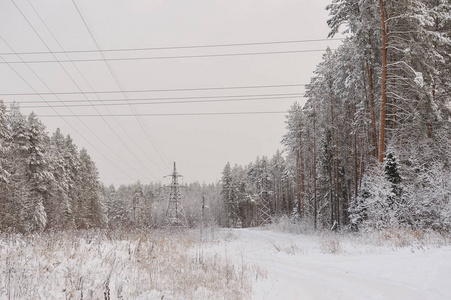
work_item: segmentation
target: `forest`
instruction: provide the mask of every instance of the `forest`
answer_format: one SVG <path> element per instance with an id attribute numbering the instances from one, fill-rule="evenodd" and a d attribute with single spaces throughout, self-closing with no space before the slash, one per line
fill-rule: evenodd
<path id="1" fill-rule="evenodd" d="M 442 232 L 451 231 L 451 14 L 451 2 L 447 0 L 380 1 L 377 6 L 372 0 L 334 0 L 327 8 L 329 12 L 330 38 L 342 31 L 347 36 L 338 50 L 327 50 L 308 85 L 305 104 L 294 103 L 286 116 L 286 132 L 281 141 L 283 148 L 271 157 L 259 157 L 245 166 L 225 163 L 220 182 L 208 184 L 194 183 L 182 185 L 184 214 L 190 227 L 195 227 L 204 221 L 211 225 L 236 228 L 258 226 L 286 216 L 293 222 L 304 222 L 315 229 L 348 230 L 368 230 L 403 227 L 422 230 L 430 229 Z M 163 226 L 167 207 L 167 194 L 164 183 L 158 182 L 106 187 L 100 181 L 96 166 L 85 149 L 78 150 L 73 140 L 58 130 L 49 137 L 44 125 L 35 114 L 23 115 L 17 103 L 7 107 L 2 102 L 0 106 L 0 229 L 4 231 L 32 232 L 48 230 L 131 227 L 157 228 Z M 203 198 L 206 202 L 206 216 L 201 211 Z"/>
<path id="2" fill-rule="evenodd" d="M 225 165 L 222 185 L 231 227 L 250 226 L 257 217 L 259 211 L 258 204 L 263 192 L 270 193 L 271 212 L 273 216 L 285 215 L 297 219 L 303 219 L 315 228 L 366 230 L 406 227 L 417 230 L 430 229 L 449 232 L 451 224 L 451 118 L 450 92 L 451 88 L 451 1 L 381 1 L 375 6 L 375 1 L 335 0 L 328 7 L 329 15 L 330 38 L 342 30 L 348 36 L 338 50 L 326 52 L 307 88 L 308 101 L 305 105 L 293 104 L 287 116 L 286 125 L 287 131 L 282 141 L 285 157 L 278 152 L 271 159 L 263 157 L 244 167 Z M 264 180 L 270 182 L 269 186 L 261 187 Z"/>

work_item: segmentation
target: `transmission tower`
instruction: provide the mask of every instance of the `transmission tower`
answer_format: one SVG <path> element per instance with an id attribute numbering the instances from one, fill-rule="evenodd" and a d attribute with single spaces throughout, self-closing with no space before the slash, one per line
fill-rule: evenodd
<path id="1" fill-rule="evenodd" d="M 271 223 L 271 218 L 269 190 L 268 186 L 269 184 L 269 175 L 266 168 L 266 163 L 264 163 L 263 167 L 263 171 L 261 183 L 261 199 L 260 220 L 262 225 L 263 225 Z"/>
<path id="2" fill-rule="evenodd" d="M 172 227 L 187 227 L 187 222 L 186 218 L 181 201 L 180 186 L 178 182 L 178 178 L 183 176 L 177 173 L 176 168 L 176 164 L 174 161 L 174 169 L 172 174 L 164 177 L 172 177 L 172 181 L 170 185 L 164 186 L 169 189 L 169 196 L 168 207 L 166 215 L 166 225 Z"/>

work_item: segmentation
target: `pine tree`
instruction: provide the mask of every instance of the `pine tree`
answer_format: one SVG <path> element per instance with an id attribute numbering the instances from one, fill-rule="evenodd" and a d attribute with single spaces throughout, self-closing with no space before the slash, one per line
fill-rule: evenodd
<path id="1" fill-rule="evenodd" d="M 101 187 L 98 176 L 98 172 L 94 162 L 93 162 L 88 154 L 86 149 L 82 149 L 79 156 L 80 164 L 80 173 L 76 185 L 79 192 L 78 203 L 79 217 L 80 215 L 79 226 L 83 228 L 102 227 L 106 225 L 106 219 L 104 203 L 101 192 Z"/>
<path id="2" fill-rule="evenodd" d="M 8 126 L 6 116 L 6 107 L 1 99 L 0 101 L 0 184 L 4 184 L 8 182 L 9 173 L 5 169 L 5 164 L 7 157 L 7 153 L 9 145 L 11 141 L 11 135 Z"/>
<path id="3" fill-rule="evenodd" d="M 294 155 L 296 167 L 295 168 L 296 179 L 295 184 L 296 188 L 296 192 L 295 196 L 296 200 L 297 215 L 301 216 L 303 212 L 305 186 L 304 181 L 305 176 L 304 171 L 304 159 L 303 134 L 303 114 L 301 106 L 296 101 L 288 112 L 286 123 L 287 133 L 283 136 L 282 143 L 291 154 Z"/>
<path id="4" fill-rule="evenodd" d="M 65 167 L 65 175 L 67 186 L 67 195 L 69 199 L 69 206 L 71 209 L 73 221 L 75 226 L 79 228 L 85 227 L 86 223 L 83 217 L 83 213 L 82 200 L 80 196 L 82 192 L 80 184 L 80 160 L 78 150 L 71 137 L 67 135 L 64 142 L 63 151 L 63 156 Z"/>
<path id="5" fill-rule="evenodd" d="M 108 226 L 111 228 L 117 228 L 123 226 L 129 225 L 129 221 L 130 221 L 128 213 L 128 208 L 126 203 L 124 198 L 123 200 L 118 190 L 118 192 L 112 184 L 108 188 L 106 188 L 104 194 L 106 205 L 108 220 Z"/>
<path id="6" fill-rule="evenodd" d="M 283 207 L 286 200 L 285 199 L 284 179 L 285 169 L 285 160 L 281 153 L 278 149 L 276 153 L 272 158 L 269 164 L 270 164 L 269 169 L 271 173 L 271 177 L 273 180 L 272 190 L 274 191 L 274 210 L 277 217 L 280 217 L 283 211 Z"/>
<path id="7" fill-rule="evenodd" d="M 66 159 L 66 144 L 64 136 L 58 128 L 52 136 L 50 140 L 50 145 L 49 154 L 53 176 L 55 180 L 52 183 L 51 199 L 49 199 L 49 207 L 47 211 L 49 220 L 49 225 L 58 228 L 73 228 L 75 225 L 71 202 L 69 195 L 69 188 L 70 180 L 68 172 L 68 162 Z"/>
<path id="8" fill-rule="evenodd" d="M 52 174 L 48 171 L 49 165 L 46 159 L 47 136 L 44 131 L 44 125 L 39 121 L 33 112 L 29 116 L 24 138 L 26 142 L 23 146 L 24 153 L 25 169 L 23 175 L 26 181 L 27 192 L 22 201 L 22 205 L 20 213 L 20 218 L 23 231 L 30 232 L 44 229 L 47 223 L 47 216 L 44 205 L 49 196 L 49 186 L 53 178 Z"/>
<path id="9" fill-rule="evenodd" d="M 361 224 L 368 219 L 368 205 L 369 199 L 371 195 L 366 184 L 364 185 L 360 191 L 360 193 L 354 200 L 351 205 L 349 209 L 349 216 L 351 229 L 356 231 L 359 230 Z"/>
<path id="10" fill-rule="evenodd" d="M 8 126 L 6 115 L 6 108 L 1 99 L 0 102 L 0 229 L 4 228 L 13 222 L 13 218 L 11 200 L 9 196 L 9 179 L 10 175 L 7 170 L 8 153 L 11 141 L 11 135 Z"/>
<path id="11" fill-rule="evenodd" d="M 222 191 L 221 193 L 223 197 L 224 202 L 227 208 L 227 227 L 232 227 L 234 228 L 241 227 L 241 223 L 239 209 L 239 205 L 236 188 L 234 185 L 232 174 L 232 169 L 229 162 L 227 163 L 223 171 L 222 175 Z"/>

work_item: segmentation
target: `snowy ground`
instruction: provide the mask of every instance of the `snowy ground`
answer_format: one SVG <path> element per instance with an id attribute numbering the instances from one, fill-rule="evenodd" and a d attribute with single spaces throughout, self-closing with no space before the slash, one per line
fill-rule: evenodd
<path id="1" fill-rule="evenodd" d="M 209 256 L 203 253 L 194 232 L 184 231 L 155 230 L 144 232 L 138 230 L 118 231 L 89 230 L 36 234 L 23 236 L 18 234 L 0 234 L 0 300 L 21 299 L 132 299 L 162 299 L 166 300 L 175 299 L 241 299 L 249 297 L 251 289 L 247 274 L 239 273 L 240 267 L 218 255 Z"/>
<path id="2" fill-rule="evenodd" d="M 403 247 L 374 245 L 377 241 L 364 241 L 347 237 L 338 237 L 333 234 L 322 236 L 295 235 L 258 229 L 242 229 L 233 231 L 235 239 L 210 248 L 209 251 L 226 253 L 229 258 L 239 263 L 259 266 L 266 271 L 266 277 L 255 280 L 253 286 L 253 299 L 403 299 L 451 299 L 451 246 L 426 246 L 419 244 L 407 245 Z"/>
<path id="3" fill-rule="evenodd" d="M 451 247 L 448 239 L 428 236 L 413 232 L 372 235 L 372 238 L 330 233 L 302 235 L 255 228 L 245 229 L 204 230 L 202 243 L 199 239 L 199 230 L 181 232 L 155 231 L 147 232 L 107 232 L 97 231 L 58 233 L 26 236 L 16 235 L 0 235 L 0 299 L 220 299 L 410 299 L 451 299 Z"/>

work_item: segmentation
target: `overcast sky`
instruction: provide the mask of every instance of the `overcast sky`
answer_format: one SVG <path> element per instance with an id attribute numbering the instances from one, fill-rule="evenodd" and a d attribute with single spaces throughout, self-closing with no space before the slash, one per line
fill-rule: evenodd
<path id="1" fill-rule="evenodd" d="M 108 186 L 111 182 L 116 185 L 136 182 L 165 181 L 162 177 L 171 173 L 174 160 L 185 182 L 199 181 L 209 183 L 219 180 L 225 163 L 247 164 L 258 156 L 272 156 L 281 147 L 280 142 L 285 131 L 285 114 L 276 112 L 287 111 L 295 101 L 302 103 L 303 84 L 309 83 L 316 65 L 321 59 L 322 52 L 299 52 L 306 50 L 322 50 L 329 46 L 334 49 L 341 41 L 327 41 L 246 45 L 235 45 L 244 44 L 325 39 L 328 35 L 326 6 L 330 0 L 209 0 L 203 1 L 173 0 L 114 1 L 110 0 L 75 0 L 96 41 L 92 38 L 71 0 L 0 0 L 0 98 L 6 102 L 17 101 L 26 115 L 34 110 L 46 126 L 46 130 L 51 134 L 59 127 L 64 134 L 70 134 L 79 148 L 86 148 L 98 167 L 101 180 Z M 19 53 L 84 50 L 97 50 L 96 42 L 100 49 L 123 49 L 166 48 L 162 49 L 104 52 L 104 58 L 111 59 L 107 64 L 98 52 L 6 55 L 14 51 Z M 167 115 L 172 114 L 223 113 L 240 113 L 244 112 L 271 112 L 271 114 L 215 115 Z M 183 47 L 204 45 L 229 45 L 222 47 Z M 21 63 L 25 61 L 46 61 L 39 63 Z M 264 99 L 273 94 L 278 99 Z M 271 54 L 255 55 L 262 52 L 274 52 Z M 244 87 L 248 88 L 219 89 L 228 87 Z M 37 92 L 50 94 L 32 95 Z"/>

